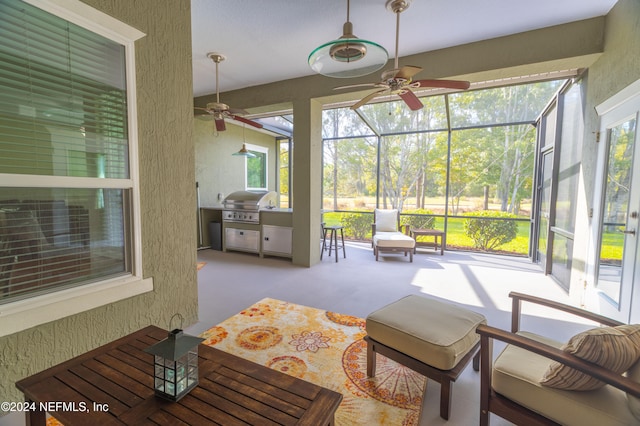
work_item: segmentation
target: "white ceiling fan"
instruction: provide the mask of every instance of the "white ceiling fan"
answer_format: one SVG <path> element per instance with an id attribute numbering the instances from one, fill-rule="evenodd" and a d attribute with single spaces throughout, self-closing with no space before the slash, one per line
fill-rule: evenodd
<path id="1" fill-rule="evenodd" d="M 219 87 L 219 80 L 218 69 L 219 63 L 225 60 L 224 56 L 218 53 L 213 52 L 206 55 L 215 63 L 216 71 L 216 102 L 207 103 L 206 108 L 194 107 L 196 116 L 200 118 L 210 119 L 214 120 L 217 131 L 224 131 L 226 128 L 224 119 L 232 119 L 252 126 L 258 128 L 263 128 L 262 124 L 242 117 L 242 115 L 248 114 L 246 110 L 231 108 L 226 104 L 220 102 Z"/>
<path id="2" fill-rule="evenodd" d="M 407 105 L 412 110 L 418 110 L 424 107 L 422 103 L 412 90 L 413 89 L 429 87 L 438 88 L 445 88 L 459 90 L 465 90 L 470 87 L 470 83 L 466 81 L 433 79 L 414 80 L 411 78 L 422 70 L 422 67 L 412 66 L 404 66 L 399 69 L 398 56 L 400 14 L 409 7 L 411 0 L 388 0 L 386 4 L 387 9 L 388 9 L 396 14 L 396 29 L 395 52 L 394 69 L 388 70 L 382 73 L 382 81 L 375 83 L 368 83 L 344 86 L 334 88 L 334 90 L 362 87 L 374 87 L 379 89 L 366 96 L 351 107 L 354 110 L 367 103 L 379 96 L 391 94 L 397 94 Z"/>

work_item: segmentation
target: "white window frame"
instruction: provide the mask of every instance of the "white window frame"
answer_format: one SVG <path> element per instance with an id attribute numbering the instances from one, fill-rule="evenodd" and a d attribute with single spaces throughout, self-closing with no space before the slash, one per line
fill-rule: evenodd
<path id="1" fill-rule="evenodd" d="M 269 148 L 264 146 L 250 144 L 246 144 L 247 150 L 266 154 L 265 155 L 265 188 L 249 187 L 248 184 L 248 168 L 247 166 L 248 158 L 245 158 L 245 168 L 244 173 L 245 185 L 245 189 L 251 191 L 268 190 L 269 184 Z"/>
<path id="2" fill-rule="evenodd" d="M 145 36 L 142 32 L 78 0 L 23 0 L 23 1 L 120 44 L 125 47 L 128 117 L 129 167 L 129 179 L 101 179 L 100 184 L 101 188 L 116 188 L 132 191 L 132 273 L 127 276 L 104 280 L 0 305 L 0 336 L 12 334 L 36 326 L 148 292 L 153 291 L 153 279 L 143 277 L 141 240 L 141 219 L 139 190 L 138 143 L 135 62 L 135 41 Z M 81 178 L 58 176 L 21 175 L 18 183 L 15 175 L 0 174 L 0 187 L 39 187 L 86 188 L 88 183 Z"/>

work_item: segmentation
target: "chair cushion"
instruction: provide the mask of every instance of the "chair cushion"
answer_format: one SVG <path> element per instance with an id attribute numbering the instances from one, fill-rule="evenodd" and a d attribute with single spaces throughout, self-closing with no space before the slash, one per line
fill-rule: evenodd
<path id="1" fill-rule="evenodd" d="M 396 209 L 387 210 L 375 209 L 375 218 L 376 232 L 391 232 L 398 231 L 398 210 Z"/>
<path id="2" fill-rule="evenodd" d="M 381 343 L 431 366 L 443 370 L 451 370 L 468 353 L 479 340 L 479 335 L 475 333 L 477 325 L 486 322 L 484 316 L 459 306 L 416 295 L 409 295 L 370 314 L 366 320 L 366 330 L 369 337 Z"/>
<path id="3" fill-rule="evenodd" d="M 498 393 L 511 400 L 563 425 L 574 426 L 617 426 L 637 424 L 637 420 L 633 416 L 628 408 L 625 393 L 611 386 L 605 386 L 596 390 L 580 392 L 557 389 L 541 385 L 539 380 L 553 361 L 542 356 L 512 345 L 508 345 L 496 359 L 492 372 L 492 388 Z M 526 332 L 519 332 L 519 334 L 558 348 L 562 347 L 562 343 Z"/>
<path id="4" fill-rule="evenodd" d="M 413 248 L 415 245 L 415 240 L 412 238 L 400 232 L 377 232 L 373 237 L 373 244 L 378 247 L 401 248 Z"/>
<path id="5" fill-rule="evenodd" d="M 630 410 L 635 417 L 640 421 L 640 398 L 634 396 L 627 393 L 628 405 Z M 627 376 L 631 379 L 637 382 L 640 382 L 640 361 L 637 361 L 629 370 Z"/>
<path id="6" fill-rule="evenodd" d="M 562 350 L 621 374 L 629 369 L 640 357 L 640 325 L 622 325 L 615 327 L 599 327 L 585 331 L 574 336 L 566 344 L 562 346 Z M 554 361 L 542 378 L 541 384 L 559 389 L 572 390 L 590 390 L 597 389 L 605 385 L 605 383 L 560 363 Z"/>

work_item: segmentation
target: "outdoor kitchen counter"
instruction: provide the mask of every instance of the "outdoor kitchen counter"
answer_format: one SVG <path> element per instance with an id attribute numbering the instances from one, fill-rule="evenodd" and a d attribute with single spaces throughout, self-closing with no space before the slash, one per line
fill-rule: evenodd
<path id="1" fill-rule="evenodd" d="M 260 219 L 258 223 L 245 223 L 239 222 L 231 223 L 223 221 L 223 212 L 225 209 L 223 205 L 219 204 L 200 208 L 201 232 L 201 247 L 212 247 L 211 237 L 209 227 L 211 222 L 218 223 L 220 227 L 221 238 L 227 232 L 226 228 L 233 228 L 243 230 L 254 230 L 260 232 L 259 239 L 261 243 L 255 248 L 247 250 L 261 255 L 266 254 L 280 256 L 291 257 L 291 244 L 293 220 L 293 212 L 291 208 L 284 208 L 262 209 L 259 211 Z M 228 247 L 224 238 L 221 248 L 226 251 Z M 277 247 L 275 247 L 269 243 L 264 244 L 265 238 Z"/>
<path id="2" fill-rule="evenodd" d="M 268 225 L 279 226 L 292 227 L 293 223 L 292 209 L 288 208 L 275 208 L 273 209 L 265 209 L 260 211 L 260 221 L 262 225 Z"/>
<path id="3" fill-rule="evenodd" d="M 289 208 L 275 208 L 273 209 L 266 209 L 260 210 L 261 225 L 287 226 L 292 227 L 292 217 L 293 209 Z M 213 205 L 215 206 L 203 207 L 200 208 L 201 212 L 202 223 L 204 227 L 210 222 L 222 222 L 222 212 L 225 208 L 221 205 Z"/>

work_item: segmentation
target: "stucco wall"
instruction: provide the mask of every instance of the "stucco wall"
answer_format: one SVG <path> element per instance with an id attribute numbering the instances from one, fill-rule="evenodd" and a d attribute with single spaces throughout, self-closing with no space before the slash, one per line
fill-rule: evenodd
<path id="1" fill-rule="evenodd" d="M 226 123 L 226 130 L 222 132 L 215 132 L 214 122 L 194 119 L 195 167 L 196 180 L 199 184 L 200 192 L 201 206 L 210 207 L 219 204 L 218 193 L 224 198 L 232 192 L 245 189 L 245 158 L 231 155 L 242 147 L 243 141 L 250 145 L 255 145 L 268 148 L 268 169 L 267 184 L 269 190 L 276 190 L 276 162 L 277 154 L 275 138 L 267 134 L 255 131 L 247 127 L 244 131 L 242 127 L 230 123 Z"/>
<path id="2" fill-rule="evenodd" d="M 191 31 L 190 0 L 139 0 L 135 1 L 85 0 L 88 4 L 146 33 L 136 44 L 140 171 L 142 218 L 143 271 L 145 277 L 154 277 L 154 291 L 149 293 L 0 338 L 0 401 L 20 401 L 24 398 L 13 385 L 17 380 L 150 324 L 167 327 L 171 314 L 179 311 L 185 318 L 185 327 L 197 320 L 195 185 L 192 107 Z"/>
<path id="3" fill-rule="evenodd" d="M 585 78 L 586 88 L 586 99 L 584 112 L 585 124 L 582 165 L 582 175 L 578 197 L 578 206 L 576 220 L 576 228 L 571 282 L 572 296 L 576 302 L 589 304 L 589 300 L 584 300 L 584 286 L 590 287 L 594 285 L 592 273 L 592 268 L 597 252 L 596 244 L 597 224 L 592 224 L 591 211 L 598 208 L 594 203 L 596 179 L 596 167 L 598 156 L 599 145 L 596 141 L 596 134 L 599 130 L 600 119 L 593 108 L 640 78 L 640 14 L 640 0 L 620 0 L 608 14 L 605 21 L 605 49 L 599 59 L 589 68 Z M 590 305 L 590 309 L 597 309 L 597 305 Z"/>
<path id="4" fill-rule="evenodd" d="M 585 175 L 591 177 L 596 162 L 595 150 L 596 152 L 594 133 L 598 131 L 599 120 L 594 107 L 607 99 L 640 78 L 640 0 L 620 0 L 606 17 L 605 32 L 605 49 L 603 54 L 588 70 L 588 82 L 585 124 L 586 138 L 590 139 L 592 143 L 586 142 L 588 153 L 584 157 Z M 585 187 L 587 193 L 593 193 L 593 186 Z M 587 180 L 592 183 L 594 182 L 592 178 Z"/>

